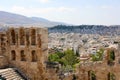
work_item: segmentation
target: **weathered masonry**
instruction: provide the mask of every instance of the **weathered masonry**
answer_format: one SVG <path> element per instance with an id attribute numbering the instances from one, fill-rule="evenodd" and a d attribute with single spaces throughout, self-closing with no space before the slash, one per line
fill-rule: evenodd
<path id="1" fill-rule="evenodd" d="M 105 49 L 107 50 L 105 51 L 103 61 L 90 62 L 86 62 L 81 64 L 78 69 L 79 69 L 78 74 L 77 73 L 78 80 L 120 80 L 120 49 L 119 51 L 120 47 L 116 48 L 118 49 L 112 47 L 112 48 Z"/>
<path id="2" fill-rule="evenodd" d="M 44 64 L 47 59 L 48 47 L 48 33 L 47 29 L 39 28 L 35 27 L 27 28 L 21 27 L 19 28 L 8 28 L 6 31 L 0 32 L 0 57 L 1 55 L 0 62 L 0 68 L 11 67 L 19 69 L 22 72 L 32 80 L 42 80 L 46 79 L 45 72 L 45 67 L 46 65 Z"/>

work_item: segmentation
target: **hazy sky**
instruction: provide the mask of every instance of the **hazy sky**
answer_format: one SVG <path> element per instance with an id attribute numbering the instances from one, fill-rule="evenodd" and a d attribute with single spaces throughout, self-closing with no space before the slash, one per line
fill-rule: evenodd
<path id="1" fill-rule="evenodd" d="M 72 24 L 95 24 L 112 25 L 120 25 L 120 0 L 1 0 L 0 3 L 0 10 L 2 11 L 6 11 L 21 14 L 30 17 L 34 16 L 39 17 L 45 18 L 53 21 L 57 21 L 64 22 Z"/>

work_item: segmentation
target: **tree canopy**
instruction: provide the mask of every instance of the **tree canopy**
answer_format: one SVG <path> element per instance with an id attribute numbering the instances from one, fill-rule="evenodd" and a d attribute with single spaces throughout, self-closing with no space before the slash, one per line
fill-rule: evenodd
<path id="1" fill-rule="evenodd" d="M 103 57 L 104 49 L 100 49 L 100 50 L 95 53 L 97 54 L 93 54 L 91 55 L 92 61 L 102 61 L 103 59 Z"/>
<path id="2" fill-rule="evenodd" d="M 63 52 L 57 52 L 53 54 L 50 54 L 48 58 L 49 61 L 52 62 L 59 62 L 57 63 L 61 64 L 61 66 L 65 68 L 66 69 L 67 68 L 68 69 L 72 69 L 76 66 L 75 65 L 79 63 L 80 61 L 77 56 L 74 52 L 75 51 L 69 49 Z"/>

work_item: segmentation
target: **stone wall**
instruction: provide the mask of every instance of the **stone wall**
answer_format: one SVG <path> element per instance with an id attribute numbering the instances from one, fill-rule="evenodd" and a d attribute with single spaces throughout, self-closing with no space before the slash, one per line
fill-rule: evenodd
<path id="1" fill-rule="evenodd" d="M 0 68 L 4 68 L 8 66 L 8 59 L 7 56 L 8 58 L 7 45 L 7 39 L 6 32 L 0 32 Z"/>
<path id="2" fill-rule="evenodd" d="M 10 67 L 14 67 L 18 69 L 24 73 L 30 80 L 60 80 L 60 79 L 56 73 L 56 70 L 52 69 L 46 69 L 46 65 L 45 62 L 47 61 L 48 53 L 48 33 L 47 29 L 39 28 L 35 27 L 27 28 L 22 27 L 20 28 L 10 28 L 6 31 L 4 32 L 0 32 L 0 68 L 4 68 L 8 66 Z M 104 55 L 103 61 L 91 62 L 87 62 L 81 63 L 79 67 L 78 66 L 76 74 L 77 80 L 110 80 L 111 74 L 113 79 L 116 80 L 120 80 L 120 50 L 119 50 L 120 48 L 117 49 L 113 48 L 107 48 Z M 111 64 L 109 61 L 110 56 L 110 51 L 114 51 L 114 59 Z M 73 76 L 72 74 L 70 75 L 65 77 L 64 80 L 73 80 Z M 94 75 L 95 79 L 93 79 L 92 75 L 93 77 Z"/>
<path id="3" fill-rule="evenodd" d="M 119 62 L 120 58 L 120 54 L 119 49 L 109 48 L 110 49 L 106 49 L 105 54 L 103 61 L 90 62 L 86 62 L 82 63 L 81 64 L 78 69 L 79 69 L 77 76 L 78 76 L 78 80 L 116 80 L 120 80 L 120 76 L 119 78 L 120 74 L 120 60 Z M 114 51 L 115 55 L 115 60 L 111 61 L 113 62 L 109 64 L 108 61 L 110 51 Z M 93 79 L 91 75 L 89 73 L 90 71 L 94 72 L 95 78 L 96 79 Z M 110 79 L 109 73 L 113 74 L 114 76 L 111 77 L 114 79 Z"/>
<path id="4" fill-rule="evenodd" d="M 6 65 L 10 67 L 14 67 L 19 69 L 21 71 L 32 80 L 42 80 L 47 79 L 45 69 L 45 64 L 44 64 L 47 59 L 48 45 L 47 47 L 48 41 L 48 34 L 47 29 L 39 28 L 35 27 L 27 28 L 22 27 L 18 28 L 10 28 L 5 32 L 1 32 L 0 35 L 0 51 L 0 55 L 5 56 L 0 58 L 0 67 L 3 67 L 1 66 Z M 10 64 L 7 64 L 8 62 Z M 5 62 L 6 64 L 4 64 Z"/>
<path id="5" fill-rule="evenodd" d="M 0 56 L 0 68 L 4 68 L 8 66 L 8 61 L 7 61 L 5 56 Z"/>

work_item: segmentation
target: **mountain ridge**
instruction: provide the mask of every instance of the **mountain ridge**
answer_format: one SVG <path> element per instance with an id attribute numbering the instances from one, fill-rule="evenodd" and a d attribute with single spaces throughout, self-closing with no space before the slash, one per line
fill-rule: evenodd
<path id="1" fill-rule="evenodd" d="M 48 20 L 43 18 L 37 17 L 27 17 L 23 15 L 12 13 L 10 12 L 0 11 L 0 24 L 4 24 L 9 26 L 10 25 L 14 25 L 12 26 L 20 25 L 18 26 L 23 25 L 23 26 L 26 25 L 40 26 L 48 27 L 57 26 L 55 25 L 66 24 L 61 22 L 56 22 Z"/>

